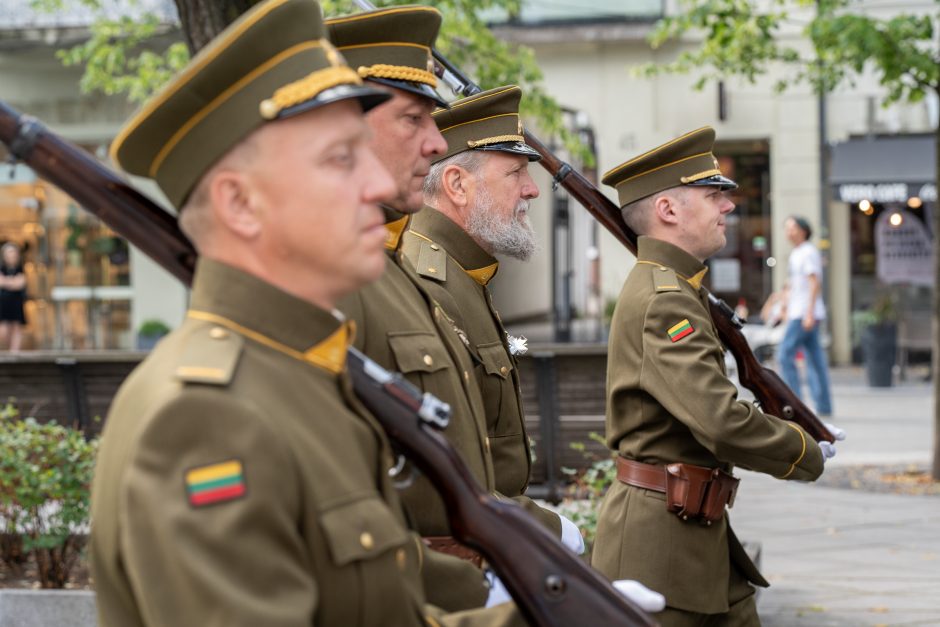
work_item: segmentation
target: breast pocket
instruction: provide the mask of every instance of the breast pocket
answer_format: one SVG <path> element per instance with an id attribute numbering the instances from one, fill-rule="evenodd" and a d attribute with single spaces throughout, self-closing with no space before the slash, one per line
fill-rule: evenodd
<path id="1" fill-rule="evenodd" d="M 406 375 L 408 379 L 425 391 L 433 392 L 428 379 L 434 374 L 447 369 L 450 362 L 449 355 L 437 335 L 427 332 L 397 332 L 388 334 L 388 342 L 398 370 Z"/>
<path id="2" fill-rule="evenodd" d="M 476 345 L 476 350 L 479 357 L 480 363 L 477 373 L 481 375 L 479 379 L 486 413 L 488 431 L 491 436 L 497 437 L 519 432 L 517 425 L 502 424 L 501 416 L 505 413 L 503 403 L 511 400 L 510 396 L 513 392 L 511 374 L 514 365 L 501 342 Z"/>
<path id="3" fill-rule="evenodd" d="M 334 567 L 350 576 L 341 577 L 346 587 L 328 598 L 325 593 L 323 603 L 340 603 L 345 605 L 343 614 L 350 619 L 354 614 L 359 618 L 353 623 L 365 626 L 389 624 L 386 619 L 414 614 L 414 602 L 404 578 L 416 576 L 417 570 L 406 565 L 416 565 L 416 554 L 411 536 L 389 509 L 387 504 L 376 496 L 340 505 L 321 514 L 320 522 Z M 324 581 L 324 594 L 331 582 Z M 350 605 L 358 606 L 356 611 L 352 613 Z"/>

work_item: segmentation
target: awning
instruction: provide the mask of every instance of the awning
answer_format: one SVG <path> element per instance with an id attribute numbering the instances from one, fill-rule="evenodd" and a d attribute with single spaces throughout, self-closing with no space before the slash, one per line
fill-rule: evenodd
<path id="1" fill-rule="evenodd" d="M 831 180 L 837 200 L 854 203 L 864 199 L 882 203 L 897 202 L 902 203 L 915 196 L 926 202 L 935 202 L 937 198 L 936 179 L 936 138 L 932 135 L 896 135 L 858 138 L 834 145 L 831 150 Z"/>

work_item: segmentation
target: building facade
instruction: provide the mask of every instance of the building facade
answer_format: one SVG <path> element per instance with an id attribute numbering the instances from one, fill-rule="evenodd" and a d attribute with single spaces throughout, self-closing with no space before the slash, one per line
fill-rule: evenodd
<path id="1" fill-rule="evenodd" d="M 830 311 L 833 358 L 843 363 L 852 359 L 852 311 L 868 307 L 881 287 L 892 284 L 909 306 L 924 307 L 933 279 L 906 282 L 895 254 L 893 270 L 879 277 L 878 237 L 907 233 L 892 242 L 932 239 L 929 216 L 936 206 L 936 183 L 920 175 L 902 180 L 886 174 L 892 163 L 910 163 L 929 173 L 935 171 L 935 153 L 916 153 L 910 142 L 890 153 L 886 144 L 899 138 L 930 138 L 937 126 L 937 100 L 881 108 L 882 90 L 870 75 L 825 97 L 826 150 L 820 148 L 820 100 L 807 87 L 776 94 L 773 71 L 753 85 L 735 77 L 694 90 L 697 76 L 669 75 L 642 79 L 630 70 L 646 64 L 667 62 L 698 43 L 693 38 L 652 51 L 646 39 L 656 20 L 676 8 L 672 1 L 650 0 L 629 3 L 601 0 L 587 7 L 571 3 L 523 2 L 520 15 L 493 17 L 498 36 L 532 47 L 544 75 L 544 85 L 566 110 L 566 124 L 592 146 L 598 161 L 589 178 L 673 137 L 707 124 L 717 128 L 717 150 L 723 170 L 742 184 L 734 197 L 738 208 L 729 221 L 729 245 L 710 262 L 710 289 L 733 305 L 742 303 L 754 314 L 766 297 L 784 284 L 789 246 L 782 234 L 783 221 L 790 215 L 804 216 L 821 232 L 817 242 L 827 253 L 826 295 Z M 29 285 L 27 347 L 54 349 L 133 349 L 137 331 L 145 321 L 157 319 L 174 328 L 185 312 L 186 292 L 176 281 L 64 195 L 21 165 L 0 165 L 0 241 L 13 241 L 25 247 Z M 492 287 L 504 319 L 513 327 L 550 329 L 533 339 L 604 339 L 603 320 L 633 264 L 633 257 L 562 190 L 554 191 L 543 169 L 531 167 L 542 193 L 529 212 L 543 247 L 530 263 L 504 262 Z M 8 0 L 0 10 L 0 94 L 7 103 L 42 120 L 54 130 L 104 160 L 108 143 L 135 107 L 122 98 L 80 94 L 81 68 L 64 68 L 54 52 L 87 38 L 91 15 L 79 6 L 49 15 L 32 10 L 29 0 Z M 933 10 L 932 0 L 894 0 L 871 5 L 880 13 Z M 169 0 L 142 0 L 135 10 L 158 13 L 171 29 L 176 10 Z M 830 153 L 833 188 L 824 191 L 819 169 Z M 106 15 L 128 10 L 116 0 L 104 4 Z M 893 231 L 892 215 L 899 213 L 908 226 Z M 159 197 L 155 187 L 136 181 L 150 196 Z M 796 31 L 790 34 L 795 45 L 803 43 Z M 577 168 L 585 167 L 559 150 Z"/>

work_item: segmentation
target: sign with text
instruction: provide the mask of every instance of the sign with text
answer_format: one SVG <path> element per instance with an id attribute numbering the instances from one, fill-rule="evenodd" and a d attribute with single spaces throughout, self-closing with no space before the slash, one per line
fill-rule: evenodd
<path id="1" fill-rule="evenodd" d="M 915 285 L 932 286 L 934 282 L 933 275 L 934 260 L 932 240 L 922 221 L 911 213 L 903 210 L 896 211 L 882 211 L 875 224 L 875 242 L 877 254 L 877 275 L 879 280 L 887 284 L 902 283 Z"/>

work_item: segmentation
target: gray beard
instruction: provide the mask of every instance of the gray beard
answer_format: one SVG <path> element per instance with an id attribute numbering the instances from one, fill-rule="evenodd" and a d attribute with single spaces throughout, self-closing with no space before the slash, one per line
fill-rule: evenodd
<path id="1" fill-rule="evenodd" d="M 494 201 L 484 186 L 478 190 L 475 206 L 468 216 L 466 230 L 469 235 L 493 253 L 509 256 L 524 261 L 528 260 L 538 249 L 538 242 L 527 215 L 529 201 L 524 198 L 518 202 L 512 215 L 508 220 L 503 221 L 494 209 Z"/>

